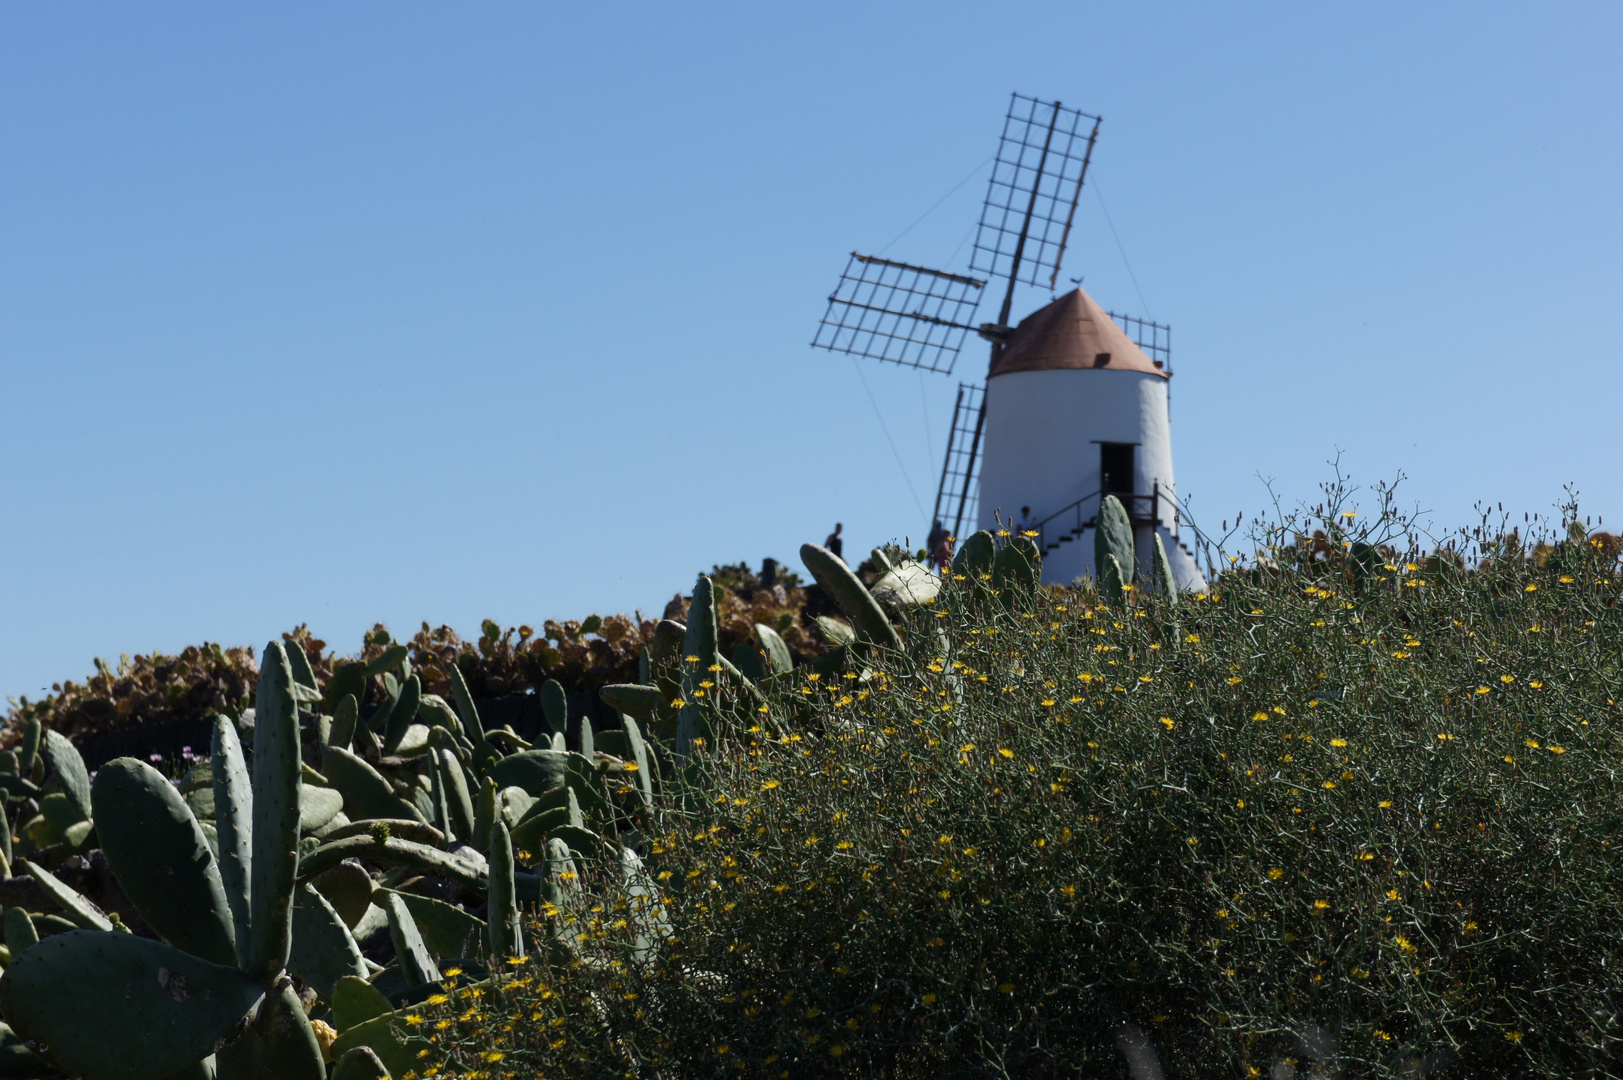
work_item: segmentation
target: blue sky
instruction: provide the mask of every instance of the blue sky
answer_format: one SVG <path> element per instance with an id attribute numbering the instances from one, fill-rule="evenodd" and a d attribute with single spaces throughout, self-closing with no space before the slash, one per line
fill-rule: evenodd
<path id="1" fill-rule="evenodd" d="M 710 564 L 793 554 L 843 520 L 852 547 L 923 533 L 956 379 L 983 375 L 983 351 L 967 347 L 953 379 L 867 363 L 877 417 L 850 358 L 807 348 L 829 292 L 852 249 L 962 270 L 985 182 L 983 170 L 898 241 L 895 237 L 992 153 L 1010 91 L 1059 100 L 1105 117 L 1065 268 L 1104 305 L 1174 326 L 1174 441 L 1180 489 L 1206 519 L 1264 507 L 1267 477 L 1288 503 L 1313 497 L 1336 453 L 1356 483 L 1408 474 L 1404 491 L 1442 527 L 1472 520 L 1476 501 L 1546 512 L 1575 483 L 1587 510 L 1623 526 L 1619 433 L 1623 191 L 1623 15 L 1615 5 L 824 3 L 813 5 L 5 4 L 0 18 L 0 695 L 30 694 L 92 670 L 92 658 L 214 641 L 257 645 L 301 621 L 347 652 L 375 620 L 407 632 L 424 620 L 461 629 L 661 606 Z M 1017 316 L 1049 299 L 1023 289 Z"/>

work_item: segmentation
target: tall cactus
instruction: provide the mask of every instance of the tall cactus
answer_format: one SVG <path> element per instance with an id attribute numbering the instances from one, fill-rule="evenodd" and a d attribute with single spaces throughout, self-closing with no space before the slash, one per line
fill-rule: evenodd
<path id="1" fill-rule="evenodd" d="M 1100 592 L 1108 602 L 1120 606 L 1125 602 L 1124 579 L 1126 572 L 1114 554 L 1106 552 L 1103 557 L 1103 562 L 1096 582 Z"/>
<path id="2" fill-rule="evenodd" d="M 293 675 L 281 642 L 273 641 L 266 648 L 257 692 L 253 771 L 253 823 L 251 881 L 251 937 L 247 970 L 262 978 L 272 978 L 286 966 L 291 940 L 293 890 L 298 871 L 298 848 L 302 775 L 297 713 L 291 689 Z"/>
<path id="3" fill-rule="evenodd" d="M 1096 579 L 1103 584 L 1108 564 L 1107 556 L 1115 558 L 1119 570 L 1119 584 L 1123 587 L 1132 583 L 1136 559 L 1132 523 L 1122 503 L 1113 495 L 1106 495 L 1102 500 L 1096 517 L 1094 566 Z"/>
<path id="4" fill-rule="evenodd" d="M 684 703 L 678 716 L 677 747 L 684 754 L 699 740 L 708 740 L 713 732 L 714 695 L 705 701 L 704 682 L 716 683 L 715 672 L 720 670 L 720 659 L 717 647 L 718 633 L 712 582 L 702 574 L 696 580 L 689 608 L 681 667 L 681 698 Z"/>
<path id="5" fill-rule="evenodd" d="M 498 820 L 493 827 L 489 856 L 490 875 L 487 918 L 490 958 L 493 967 L 509 957 L 524 956 L 523 931 L 517 903 L 513 847 L 506 824 Z"/>
<path id="6" fill-rule="evenodd" d="M 211 761 L 215 806 L 215 826 L 218 839 L 220 875 L 233 918 L 237 963 L 247 964 L 250 935 L 250 870 L 252 858 L 252 795 L 249 777 L 234 724 L 228 718 L 215 716 Z"/>
<path id="7" fill-rule="evenodd" d="M 1167 552 L 1159 532 L 1155 532 L 1153 536 L 1155 551 L 1156 566 L 1162 592 L 1172 604 L 1176 605 L 1178 598 L 1178 589 Z"/>

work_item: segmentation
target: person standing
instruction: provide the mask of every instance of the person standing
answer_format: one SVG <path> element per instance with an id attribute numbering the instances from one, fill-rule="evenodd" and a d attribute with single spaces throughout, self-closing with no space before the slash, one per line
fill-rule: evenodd
<path id="1" fill-rule="evenodd" d="M 949 534 L 939 519 L 935 519 L 933 526 L 928 536 L 926 545 L 930 560 L 939 570 L 945 570 L 950 563 L 951 555 L 951 547 Z"/>
<path id="2" fill-rule="evenodd" d="M 842 523 L 836 523 L 834 530 L 825 540 L 824 547 L 834 555 L 843 559 L 843 542 L 841 536 L 843 527 Z"/>

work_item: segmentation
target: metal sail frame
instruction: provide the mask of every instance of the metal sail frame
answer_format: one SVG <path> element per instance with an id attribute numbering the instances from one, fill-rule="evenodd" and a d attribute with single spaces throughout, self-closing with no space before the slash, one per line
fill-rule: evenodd
<path id="1" fill-rule="evenodd" d="M 990 367 L 995 365 L 1012 328 L 1008 325 L 1017 284 L 1056 286 L 1102 117 L 1014 92 L 1010 102 L 978 224 L 970 267 L 985 274 L 987 280 L 854 253 L 832 294 L 812 346 L 950 374 L 967 332 L 972 329 L 991 343 Z M 960 535 L 975 486 L 985 419 L 985 392 L 982 384 L 961 383 L 936 496 L 934 522 L 951 518 L 950 535 Z M 992 277 L 1003 277 L 1008 282 L 996 322 L 972 325 L 982 289 Z M 1167 328 L 1133 319 L 1157 349 L 1164 351 Z M 1128 317 L 1114 316 L 1125 328 Z"/>
<path id="2" fill-rule="evenodd" d="M 1034 269 L 1051 268 L 1050 287 L 1055 285 L 1102 118 L 1015 93 L 1012 97 L 983 209 L 972 267 L 994 275 L 1001 269 L 1008 281 L 997 322 L 981 326 L 980 333 L 991 341 L 989 370 L 995 366 L 1011 328 L 1009 324 L 1013 300 L 1034 222 L 1043 225 L 1031 263 Z M 985 417 L 985 391 L 980 392 L 972 430 L 958 418 L 966 390 L 961 385 L 933 518 L 942 524 L 944 506 L 952 506 L 950 535 L 960 536 L 976 470 Z M 957 492 L 947 491 L 948 475 L 961 432 L 971 435 L 967 455 L 957 446 L 963 464 L 951 477 L 962 482 Z M 1017 233 L 1007 227 L 1014 194 L 1028 195 Z M 1073 153 L 1084 119 L 1092 120 L 1080 158 Z M 1058 241 L 1048 239 L 1060 205 L 1066 209 Z M 1035 123 L 1040 106 L 1050 109 L 1046 128 Z M 1003 242 L 1010 235 L 1016 236 L 1012 251 L 1004 252 Z M 1055 137 L 1057 131 L 1066 143 L 1056 154 Z M 1026 163 L 1028 151 L 1037 150 L 1035 166 Z M 1058 173 L 1049 171 L 1050 155 L 1057 157 Z M 1039 150 L 1031 136 L 1041 130 L 1042 142 Z M 1043 187 L 1045 176 L 1052 178 L 1051 190 L 1045 194 Z M 1067 186 L 1072 186 L 1069 201 L 1060 197 Z M 1069 130 L 1060 130 L 1061 119 L 1068 117 Z M 1074 179 L 1066 176 L 1072 165 L 1077 165 Z M 1022 187 L 1022 174 L 1029 174 L 1029 182 Z M 1040 200 L 1046 203 L 1042 215 L 1038 213 Z M 1025 102 L 1025 116 L 1017 114 Z"/>

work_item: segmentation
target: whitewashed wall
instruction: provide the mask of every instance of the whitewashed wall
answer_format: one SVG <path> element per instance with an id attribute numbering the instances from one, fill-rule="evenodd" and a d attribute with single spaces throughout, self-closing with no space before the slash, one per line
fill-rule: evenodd
<path id="1" fill-rule="evenodd" d="M 1001 510 L 1006 520 L 1018 519 L 1021 506 L 1031 506 L 1033 520 L 1038 520 L 1101 488 L 1099 442 L 1137 443 L 1135 492 L 1149 494 L 1158 482 L 1163 494 L 1158 522 L 1182 588 L 1204 588 L 1193 558 L 1179 559 L 1174 552 L 1176 535 L 1171 500 L 1176 491 L 1171 452 L 1166 378 L 1134 371 L 1067 369 L 1014 372 L 989 379 L 986 391 L 986 421 L 983 435 L 978 528 L 994 528 L 994 511 Z M 1076 577 L 1092 577 L 1092 535 L 1088 533 L 1048 555 L 1044 569 L 1045 582 L 1068 583 Z M 1152 556 L 1147 527 L 1138 545 L 1141 565 Z M 1088 507 L 1083 518 L 1091 517 L 1095 508 Z"/>

